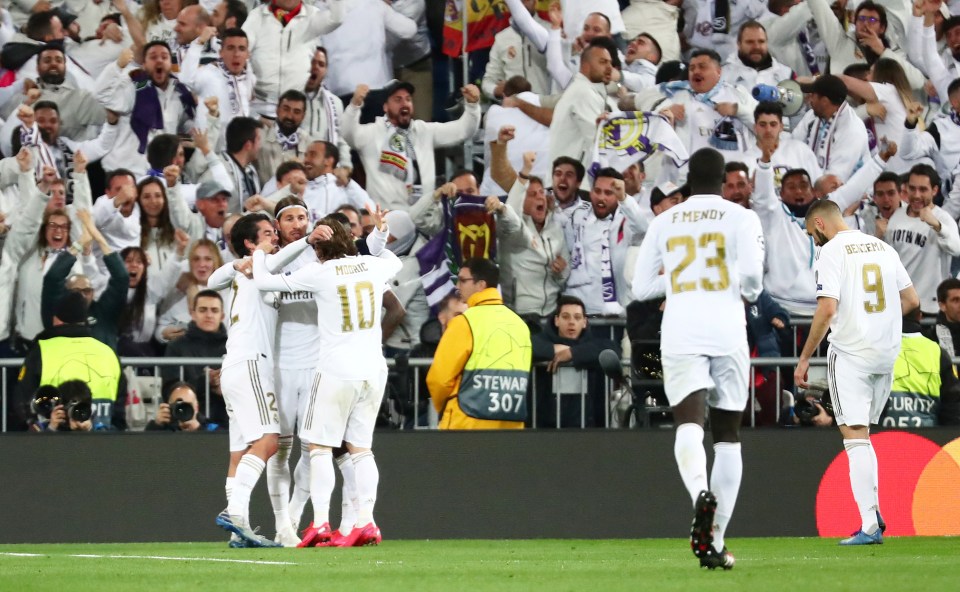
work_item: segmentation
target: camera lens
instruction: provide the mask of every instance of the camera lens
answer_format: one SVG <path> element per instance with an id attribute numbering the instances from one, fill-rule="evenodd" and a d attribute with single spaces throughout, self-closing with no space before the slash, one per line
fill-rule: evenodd
<path id="1" fill-rule="evenodd" d="M 79 400 L 81 401 L 71 401 L 67 406 L 67 415 L 73 420 L 81 423 L 89 420 L 92 415 L 92 404 L 88 401 Z"/>
<path id="2" fill-rule="evenodd" d="M 171 415 L 174 420 L 180 422 L 185 422 L 194 419 L 194 408 L 188 401 L 178 400 L 171 407 Z"/>

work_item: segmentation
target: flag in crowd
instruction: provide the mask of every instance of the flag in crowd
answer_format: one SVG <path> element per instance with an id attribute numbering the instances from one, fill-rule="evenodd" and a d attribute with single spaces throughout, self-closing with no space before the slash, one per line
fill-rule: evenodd
<path id="1" fill-rule="evenodd" d="M 457 273 L 462 262 L 468 258 L 479 257 L 496 260 L 496 222 L 493 214 L 488 213 L 484 205 L 486 197 L 459 194 L 453 204 L 445 196 L 442 200 L 443 227 L 430 241 L 416 253 L 420 268 L 421 281 L 426 295 L 428 304 L 432 307 L 436 306 L 444 297 L 455 289 L 453 278 Z"/>
<path id="2" fill-rule="evenodd" d="M 495 35 L 509 25 L 509 10 L 504 0 L 446 0 L 443 35 L 443 54 L 453 58 L 459 57 L 463 49 L 464 10 L 466 10 L 467 22 L 467 53 L 492 47 Z"/>
<path id="3" fill-rule="evenodd" d="M 598 130 L 592 163 L 588 172 L 592 178 L 602 168 L 611 167 L 621 172 L 636 162 L 642 162 L 657 152 L 662 151 L 671 158 L 678 167 L 686 163 L 689 157 L 687 150 L 669 122 L 663 117 L 653 113 L 636 111 L 610 113 L 603 121 Z"/>

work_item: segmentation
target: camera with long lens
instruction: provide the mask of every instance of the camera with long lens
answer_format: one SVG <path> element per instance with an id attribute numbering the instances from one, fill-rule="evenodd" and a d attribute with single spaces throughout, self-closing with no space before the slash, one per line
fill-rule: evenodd
<path id="1" fill-rule="evenodd" d="M 819 404 L 830 417 L 834 417 L 834 412 L 831 395 L 827 385 L 820 383 L 812 383 L 805 389 L 799 389 L 797 399 L 794 405 L 794 413 L 802 425 L 809 426 L 814 425 L 813 420 L 820 412 L 816 405 Z"/>
<path id="2" fill-rule="evenodd" d="M 63 405 L 68 418 L 80 423 L 84 422 L 90 419 L 92 415 L 92 406 L 91 401 L 88 397 L 74 396 L 65 397 L 59 388 L 49 385 L 43 385 L 38 388 L 31 403 L 31 410 L 35 415 L 50 419 L 57 406 Z"/>
<path id="3" fill-rule="evenodd" d="M 187 401 L 181 399 L 174 402 L 171 406 L 171 416 L 173 421 L 182 422 L 186 422 L 194 419 L 195 413 L 193 405 Z"/>

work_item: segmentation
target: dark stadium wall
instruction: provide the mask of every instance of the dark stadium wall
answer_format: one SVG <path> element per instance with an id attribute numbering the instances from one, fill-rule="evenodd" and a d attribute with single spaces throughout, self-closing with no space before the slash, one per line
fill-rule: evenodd
<path id="1" fill-rule="evenodd" d="M 687 537 L 692 505 L 675 468 L 672 430 L 638 430 L 634 431 L 542 431 L 487 433 L 390 432 L 377 433 L 376 454 L 381 476 L 376 517 L 386 539 L 503 538 L 602 538 Z M 214 525 L 214 517 L 224 506 L 224 478 L 227 462 L 227 437 L 223 434 L 7 434 L 0 438 L 0 543 L 132 542 L 145 541 L 226 541 L 226 534 Z M 729 536 L 814 536 L 818 535 L 817 501 L 822 479 L 843 457 L 839 434 L 834 430 L 799 429 L 795 430 L 749 430 L 743 433 L 744 480 Z M 273 519 L 262 480 L 253 499 L 252 522 L 273 535 Z M 958 436 L 957 430 L 935 429 L 917 432 L 935 451 Z M 946 498 L 957 497 L 960 481 L 946 474 L 938 483 L 952 485 Z M 899 478 L 884 471 L 881 456 L 881 492 Z M 905 478 L 911 491 L 919 480 L 919 468 Z M 332 516 L 339 516 L 339 501 L 333 501 Z M 911 434 L 895 432 L 894 444 Z"/>

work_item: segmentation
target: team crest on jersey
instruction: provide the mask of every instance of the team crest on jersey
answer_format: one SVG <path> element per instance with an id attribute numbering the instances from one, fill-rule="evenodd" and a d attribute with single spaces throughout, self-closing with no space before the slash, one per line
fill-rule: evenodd
<path id="1" fill-rule="evenodd" d="M 397 152 L 401 152 L 401 153 L 405 151 L 405 144 L 404 140 L 402 136 L 398 134 L 391 135 L 391 137 L 389 142 L 391 149 Z"/>

